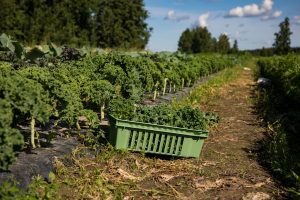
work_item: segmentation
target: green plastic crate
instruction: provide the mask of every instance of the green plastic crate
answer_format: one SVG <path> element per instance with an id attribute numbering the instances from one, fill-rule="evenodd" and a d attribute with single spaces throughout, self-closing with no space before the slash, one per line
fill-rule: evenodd
<path id="1" fill-rule="evenodd" d="M 195 130 L 183 128 L 145 123 L 131 121 L 118 119 L 110 115 L 109 120 L 110 124 L 109 139 L 110 143 L 117 149 L 126 149 L 134 151 L 142 151 L 146 153 L 151 153 L 155 154 L 176 156 L 183 157 L 199 157 L 201 152 L 204 141 L 208 136 L 208 131 L 199 130 Z"/>

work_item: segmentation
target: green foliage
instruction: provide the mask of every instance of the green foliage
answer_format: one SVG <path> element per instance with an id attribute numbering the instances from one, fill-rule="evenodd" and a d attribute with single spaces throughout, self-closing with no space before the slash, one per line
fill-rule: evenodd
<path id="1" fill-rule="evenodd" d="M 97 128 L 99 125 L 99 121 L 97 113 L 91 110 L 87 109 L 84 109 L 80 111 L 79 114 L 81 116 L 83 116 L 87 118 L 88 123 L 87 125 L 91 128 Z"/>
<path id="2" fill-rule="evenodd" d="M 237 40 L 234 40 L 234 43 L 230 51 L 230 52 L 235 54 L 239 52 L 238 44 Z"/>
<path id="3" fill-rule="evenodd" d="M 279 32 L 274 34 L 275 36 L 275 41 L 273 45 L 275 54 L 284 55 L 289 53 L 291 49 L 290 48 L 291 41 L 290 37 L 292 34 L 291 30 L 290 32 L 290 27 L 289 18 L 285 18 L 285 20 L 279 24 L 280 29 Z"/>
<path id="4" fill-rule="evenodd" d="M 212 38 L 211 34 L 207 28 L 208 27 L 198 27 L 191 29 L 187 29 L 183 32 L 182 33 L 179 39 L 178 46 L 178 51 L 188 53 L 192 53 L 213 52 L 217 52 L 222 54 L 226 54 L 229 53 L 230 49 L 230 45 L 228 36 L 224 34 L 221 34 L 218 39 L 218 41 L 216 38 Z M 235 41 L 234 46 L 232 50 L 232 53 L 236 53 L 238 52 L 237 41 Z"/>
<path id="5" fill-rule="evenodd" d="M 28 115 L 42 122 L 47 122 L 50 114 L 49 112 L 50 108 L 49 101 L 48 103 L 49 98 L 48 93 L 44 90 L 40 84 L 32 80 L 23 77 L 16 73 L 15 75 L 7 77 L 1 77 L 1 83 L 0 90 L 4 98 L 8 100 L 14 109 L 16 109 L 25 115 Z"/>
<path id="6" fill-rule="evenodd" d="M 64 48 L 56 46 L 54 43 L 50 43 L 47 45 L 40 46 L 29 49 L 25 49 L 19 42 L 14 40 L 9 36 L 3 33 L 0 37 L 0 60 L 15 62 L 19 62 L 23 61 L 23 64 L 30 63 L 38 63 L 41 65 L 45 62 L 49 61 L 48 65 L 50 65 L 50 60 L 52 59 L 54 61 L 59 59 L 64 61 L 67 60 L 78 60 L 81 56 L 80 52 L 74 48 L 70 48 L 65 46 Z"/>
<path id="7" fill-rule="evenodd" d="M 218 118 L 216 114 L 212 113 L 204 113 L 197 109 L 193 109 L 192 107 L 188 106 L 178 108 L 174 108 L 168 105 L 150 106 L 135 106 L 126 101 L 119 100 L 117 101 L 115 100 L 110 103 L 109 113 L 113 116 L 117 118 L 134 121 L 161 125 L 165 125 L 178 127 L 191 129 L 206 130 L 208 126 L 218 122 Z M 125 106 L 120 108 L 121 105 Z"/>
<path id="8" fill-rule="evenodd" d="M 7 170 L 10 164 L 11 165 L 15 159 L 15 150 L 20 149 L 24 143 L 23 141 L 23 137 L 18 130 L 10 127 L 12 122 L 13 116 L 13 111 L 11 107 L 10 102 L 4 99 L 0 99 L 0 170 Z"/>
<path id="9" fill-rule="evenodd" d="M 67 44 L 73 46 L 98 46 L 106 48 L 132 48 L 143 49 L 146 45 L 150 36 L 150 30 L 146 22 L 148 14 L 144 7 L 143 0 L 138 0 L 134 1 L 126 0 L 119 1 L 103 0 L 98 1 L 94 0 L 75 0 L 77 1 L 67 0 L 62 1 L 54 0 L 35 0 L 37 1 L 25 0 L 14 1 L 1 0 L 0 17 L 0 30 L 12 36 L 27 45 L 38 44 L 45 44 L 53 42 L 59 45 L 63 45 Z"/>
<path id="10" fill-rule="evenodd" d="M 270 128 L 271 135 L 270 142 L 266 145 L 268 160 L 272 169 L 284 182 L 288 188 L 292 198 L 297 200 L 300 196 L 300 164 L 299 132 L 300 126 L 300 111 L 299 109 L 300 87 L 299 83 L 300 79 L 300 64 L 299 66 L 300 57 L 296 55 L 290 55 L 286 56 L 278 56 L 276 57 L 259 59 L 257 63 L 259 68 L 259 75 L 271 79 L 273 87 L 259 91 L 258 100 L 258 106 L 262 113 Z"/>
<path id="11" fill-rule="evenodd" d="M 25 50 L 23 46 L 18 42 L 13 40 L 12 39 L 11 37 L 3 33 L 0 37 L 0 51 L 9 52 L 13 54 L 15 56 L 20 59 L 24 57 Z"/>
<path id="12" fill-rule="evenodd" d="M 211 48 L 211 34 L 206 27 L 199 27 L 193 30 L 192 48 L 193 52 L 194 53 L 199 53 L 206 52 L 210 52 Z"/>
<path id="13" fill-rule="evenodd" d="M 134 113 L 136 108 L 135 107 L 133 102 L 125 99 L 121 97 L 122 98 L 118 98 L 111 100 L 108 108 L 108 112 L 115 117 L 123 119 L 131 119 L 133 118 L 135 114 Z"/>
<path id="14" fill-rule="evenodd" d="M 11 112 L 5 111 L 12 114 L 11 121 L 5 121 L 7 113 L 0 117 L 2 124 L 8 124 L 0 130 L 4 138 L 1 144 L 6 152 L 5 156 L 9 157 L 10 161 L 8 159 L 1 165 L 6 169 L 13 160 L 13 149 L 21 144 L 23 140 L 20 134 L 14 129 L 17 125 L 26 123 L 29 119 L 38 123 L 47 123 L 50 116 L 57 120 L 55 124 L 62 122 L 71 126 L 75 125 L 79 128 L 79 119 L 86 119 L 86 124 L 91 128 L 98 128 L 99 122 L 97 114 L 101 109 L 101 118 L 103 117 L 104 105 L 109 105 L 109 112 L 114 113 L 119 117 L 128 117 L 133 118 L 135 112 L 139 107 L 133 106 L 142 100 L 145 92 L 162 91 L 164 80 L 167 79 L 170 90 L 182 86 L 190 86 L 197 81 L 199 77 L 214 73 L 235 64 L 233 56 L 209 55 L 199 55 L 195 56 L 178 53 L 174 54 L 166 53 L 128 55 L 124 54 L 112 53 L 103 54 L 92 56 L 88 56 L 80 60 L 74 61 L 53 63 L 51 66 L 40 67 L 34 64 L 15 69 L 11 64 L 2 62 L 0 64 L 0 97 L 8 103 Z M 214 117 L 206 114 L 189 111 L 182 111 L 180 115 L 186 115 L 186 118 L 193 118 L 193 114 L 198 118 L 209 119 Z M 183 126 L 174 113 L 174 123 L 179 126 L 200 128 L 203 126 L 202 122 L 190 124 L 187 121 Z M 36 124 L 32 123 L 32 134 Z M 49 52 L 48 47 L 44 47 L 45 52 Z M 10 143 L 6 142 L 5 138 L 9 138 Z M 31 138 L 34 142 L 34 133 Z"/>
<path id="15" fill-rule="evenodd" d="M 79 137 L 82 143 L 89 148 L 93 150 L 100 150 L 98 149 L 104 146 L 103 140 L 104 142 L 104 139 L 106 143 L 105 135 L 104 131 L 100 129 L 99 131 L 90 131 L 90 130 L 86 132 L 82 133 L 79 134 Z"/>
<path id="16" fill-rule="evenodd" d="M 32 181 L 27 190 L 21 189 L 17 187 L 15 182 L 11 181 L 6 181 L 1 184 L 0 191 L 0 199 L 7 200 L 13 200 L 18 199 L 27 200 L 31 200 L 46 199 L 44 200 L 52 199 L 55 197 L 58 190 L 58 185 L 53 183 L 47 183 L 41 176 L 37 176 L 32 178 Z M 51 171 L 49 177 L 49 179 L 53 179 L 54 175 Z"/>
<path id="17" fill-rule="evenodd" d="M 188 53 L 192 53 L 192 42 L 193 38 L 192 33 L 189 29 L 186 29 L 181 35 L 179 39 L 178 46 L 178 51 Z"/>
<path id="18" fill-rule="evenodd" d="M 1 48 L 3 49 L 7 49 L 13 52 L 15 51 L 15 48 L 12 42 L 10 37 L 9 37 L 5 34 L 4 33 L 0 36 Z"/>
<path id="19" fill-rule="evenodd" d="M 283 94 L 298 102 L 298 101 L 300 97 L 300 88 L 299 84 L 300 80 L 300 57 L 295 55 L 288 55 L 290 56 L 280 57 L 276 57 L 260 59 L 257 63 L 260 69 L 260 74 L 264 77 L 270 78 L 277 89 L 279 91 Z"/>
<path id="20" fill-rule="evenodd" d="M 12 29 L 16 31 L 11 31 L 10 26 L 1 26 L 0 30 L 6 32 L 21 41 L 27 44 L 40 43 L 46 43 L 50 41 L 60 44 L 66 43 L 76 45 L 89 44 L 89 34 L 91 29 L 92 23 L 91 13 L 95 7 L 94 0 L 82 1 L 48 1 L 38 0 L 33 2 L 28 0 L 23 0 L 19 1 L 11 1 L 11 5 L 10 9 L 7 9 L 7 15 L 1 15 L 0 20 L 6 24 L 12 23 L 17 25 Z M 11 17 L 15 15 L 18 23 L 14 22 L 14 18 Z"/>
<path id="21" fill-rule="evenodd" d="M 105 48 L 110 47 L 127 48 L 131 48 L 144 49 L 148 41 L 150 34 L 150 30 L 145 22 L 145 21 L 148 16 L 148 12 L 145 10 L 143 0 L 129 1 L 131 0 L 100 0 L 98 9 L 96 17 L 97 25 L 97 41 L 99 46 Z"/>
<path id="22" fill-rule="evenodd" d="M 230 48 L 229 37 L 225 34 L 221 34 L 219 37 L 217 44 L 217 49 L 219 53 L 223 54 L 227 54 L 229 52 Z"/>
<path id="23" fill-rule="evenodd" d="M 112 84 L 109 81 L 105 80 L 91 80 L 84 85 L 83 91 L 82 91 L 91 102 L 96 103 L 99 107 L 103 104 L 108 103 L 108 102 L 112 97 L 113 99 L 114 92 L 114 88 Z"/>

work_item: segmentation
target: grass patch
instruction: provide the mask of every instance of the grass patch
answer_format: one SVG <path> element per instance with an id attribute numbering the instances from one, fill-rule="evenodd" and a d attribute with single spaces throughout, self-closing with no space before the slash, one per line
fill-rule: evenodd
<path id="1" fill-rule="evenodd" d="M 242 65 L 237 65 L 237 66 L 231 68 L 227 68 L 220 72 L 214 77 L 205 84 L 201 85 L 197 87 L 191 91 L 189 96 L 179 101 L 174 101 L 173 104 L 175 106 L 181 106 L 190 105 L 194 106 L 205 105 L 210 104 L 211 101 L 216 98 L 220 95 L 221 89 L 220 89 L 223 85 L 228 84 L 232 81 L 239 77 L 243 70 L 245 70 L 240 66 Z M 252 70 L 254 61 L 252 60 L 247 60 L 243 65 L 243 66 L 248 68 Z"/>

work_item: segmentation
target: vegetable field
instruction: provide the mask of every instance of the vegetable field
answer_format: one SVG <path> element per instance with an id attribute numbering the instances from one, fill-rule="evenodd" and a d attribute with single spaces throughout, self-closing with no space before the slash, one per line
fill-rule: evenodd
<path id="1" fill-rule="evenodd" d="M 16 57 L 9 57 L 17 54 L 6 46 L 2 52 L 5 59 L 0 62 L 0 120 L 1 140 L 0 144 L 1 154 L 0 167 L 2 171 L 9 170 L 11 165 L 17 160 L 17 152 L 42 148 L 41 144 L 45 142 L 49 144 L 59 133 L 52 130 L 69 129 L 75 137 L 93 151 L 110 148 L 99 141 L 108 140 L 110 133 L 103 129 L 103 124 L 111 116 L 124 120 L 149 124 L 163 125 L 193 130 L 208 130 L 215 126 L 220 120 L 219 113 L 201 110 L 196 107 L 212 103 L 216 97 L 205 100 L 227 82 L 239 78 L 234 69 L 229 73 L 228 77 L 219 78 L 212 78 L 211 84 L 200 86 L 193 89 L 188 96 L 181 101 L 170 104 L 155 105 L 155 102 L 166 94 L 175 94 L 182 89 L 194 86 L 198 80 L 209 76 L 249 62 L 250 58 L 231 55 L 210 54 L 190 55 L 179 53 L 149 53 L 93 52 L 85 53 L 76 49 L 62 48 L 49 44 L 51 50 L 47 52 L 42 49 L 37 49 L 29 51 L 23 49 L 23 53 Z M 293 197 L 298 195 L 299 185 L 299 174 L 298 135 L 299 113 L 298 100 L 300 96 L 299 83 L 299 57 L 295 55 L 268 58 L 258 58 L 257 63 L 258 68 L 256 75 L 270 79 L 272 84 L 268 87 L 258 89 L 256 104 L 261 115 L 273 132 L 270 140 L 265 145 L 268 150 L 263 150 L 269 157 L 268 161 L 270 168 L 280 175 L 283 181 L 287 182 Z M 157 151 L 162 148 L 168 151 L 176 152 L 182 148 L 183 140 L 174 136 L 160 135 L 161 145 L 151 144 L 148 134 L 141 131 L 141 135 L 131 135 L 129 139 L 137 151 L 140 147 L 139 143 L 149 143 L 147 150 L 157 147 Z M 53 127 L 46 134 L 39 131 L 46 127 Z M 11 41 L 11 48 L 19 44 Z M 105 156 L 108 150 L 104 150 L 101 156 Z M 36 187 L 42 186 L 45 182 L 40 182 Z M 29 57 L 38 52 L 38 57 Z M 148 101 L 152 101 L 151 105 L 144 105 Z M 26 126 L 28 131 L 24 131 Z"/>
<path id="2" fill-rule="evenodd" d="M 268 148 L 267 154 L 270 158 L 269 160 L 271 169 L 274 170 L 277 175 L 288 184 L 293 198 L 297 199 L 300 195 L 300 170 L 299 166 L 300 160 L 300 150 L 299 146 L 300 142 L 299 138 L 300 122 L 300 111 L 299 107 L 300 89 L 300 67 L 299 63 L 300 59 L 299 55 L 290 55 L 286 56 L 260 59 L 258 62 L 259 74 L 272 80 L 272 87 L 259 92 L 259 101 L 258 106 L 271 131 L 271 142 L 267 144 Z"/>
<path id="3" fill-rule="evenodd" d="M 105 118 L 106 106 L 110 105 L 111 101 L 123 100 L 124 102 L 113 111 L 123 115 L 127 118 L 134 114 L 133 109 L 133 104 L 138 104 L 143 98 L 145 92 L 152 93 L 154 100 L 158 93 L 162 95 L 167 92 L 173 93 L 182 88 L 191 86 L 200 78 L 236 64 L 236 58 L 232 56 L 209 55 L 203 56 L 188 56 L 180 54 L 143 54 L 135 56 L 112 53 L 108 53 L 92 56 L 88 56 L 80 60 L 64 62 L 60 61 L 47 66 L 40 66 L 36 64 L 27 64 L 19 67 L 7 62 L 1 62 L 0 83 L 1 109 L 7 114 L 1 115 L 1 127 L 4 131 L 1 147 L 3 151 L 1 165 L 1 169 L 7 169 L 14 159 L 14 150 L 19 149 L 25 144 L 35 148 L 38 138 L 35 130 L 35 126 L 45 126 L 52 119 L 51 123 L 73 127 L 80 129 L 79 117 L 85 117 L 90 128 L 99 128 L 99 122 Z M 163 117 L 152 123 L 165 124 L 172 124 L 184 127 L 207 128 L 206 120 L 197 122 L 200 118 L 204 118 L 202 113 L 192 110 L 190 114 L 187 109 L 181 113 L 177 113 L 171 108 L 161 107 L 145 110 L 137 108 L 135 113 L 141 113 L 134 118 L 148 122 L 145 116 L 150 114 Z M 30 143 L 16 128 L 20 125 L 30 123 L 31 130 Z M 181 122 L 175 120 L 177 115 L 193 115 L 195 121 Z M 173 111 L 175 123 L 163 118 L 167 112 L 171 116 Z M 205 123 L 200 126 L 196 123 Z"/>
<path id="4" fill-rule="evenodd" d="M 108 139 L 110 133 L 102 125 L 110 115 L 120 119 L 148 124 L 172 126 L 192 130 L 211 130 L 200 157 L 204 165 L 200 164 L 198 159 L 176 160 L 172 161 L 162 160 L 158 167 L 158 173 L 167 173 L 167 165 L 176 165 L 176 170 L 181 175 L 188 167 L 190 171 L 188 175 L 178 177 L 180 181 L 185 180 L 194 184 L 193 196 L 200 191 L 208 198 L 214 190 L 204 189 L 198 184 L 212 184 L 206 181 L 216 181 L 216 187 L 223 187 L 221 181 L 225 184 L 234 184 L 220 175 L 218 164 L 204 164 L 215 163 L 220 154 L 225 155 L 219 162 L 227 169 L 224 176 L 234 176 L 247 165 L 251 166 L 248 159 L 246 154 L 236 150 L 234 154 L 229 148 L 243 148 L 257 139 L 262 140 L 263 134 L 252 134 L 252 127 L 247 123 L 242 126 L 238 125 L 245 120 L 254 120 L 255 116 L 246 112 L 249 108 L 239 110 L 239 106 L 252 106 L 248 98 L 250 91 L 249 85 L 251 69 L 247 67 L 243 70 L 239 65 L 253 64 L 250 58 L 214 54 L 206 55 L 165 54 L 141 53 L 137 54 L 119 53 L 103 53 L 83 57 L 71 61 L 61 60 L 59 56 L 53 60 L 47 60 L 48 64 L 25 62 L 16 65 L 16 62 L 1 62 L 1 119 L 1 170 L 8 170 L 18 158 L 17 153 L 26 150 L 44 149 L 40 144 L 46 139 L 48 143 L 60 133 L 51 130 L 67 129 L 93 153 L 98 161 L 86 157 L 81 150 L 75 150 L 70 159 L 73 161 L 55 161 L 56 171 L 49 175 L 50 184 L 36 176 L 26 194 L 22 191 L 15 193 L 15 197 L 23 197 L 43 188 L 41 195 L 58 196 L 66 198 L 81 198 L 88 194 L 99 195 L 105 199 L 110 196 L 127 195 L 141 196 L 148 195 L 169 196 L 176 197 L 189 196 L 185 188 L 182 192 L 179 186 L 168 181 L 168 189 L 148 189 L 143 184 L 143 180 L 150 184 L 164 184 L 159 177 L 159 183 L 154 183 L 146 177 L 153 176 L 162 177 L 153 170 L 152 157 L 140 157 L 140 153 L 136 154 L 113 149 L 110 145 L 102 142 Z M 299 57 L 294 54 L 286 57 L 260 58 L 257 62 L 257 75 L 269 78 L 273 84 L 269 87 L 256 89 L 256 109 L 261 113 L 261 117 L 267 124 L 267 130 L 272 135 L 256 156 L 269 164 L 269 168 L 281 176 L 280 180 L 288 184 L 291 197 L 297 197 L 298 190 L 299 157 L 297 153 L 299 114 L 297 104 L 298 86 L 296 81 L 298 76 L 297 65 Z M 129 137 L 132 150 L 143 149 L 146 143 L 145 151 L 151 152 L 157 145 L 157 151 L 161 148 L 173 154 L 183 148 L 183 140 L 178 137 L 164 133 L 160 137 L 160 143 L 155 144 L 156 138 L 146 131 L 133 130 Z M 195 87 L 186 98 L 168 105 L 143 105 L 146 98 L 153 103 L 167 93 L 175 94 L 181 89 L 193 86 L 200 77 L 205 77 L 220 72 L 205 84 Z M 245 175 L 239 175 L 237 180 L 241 186 L 247 188 L 248 193 L 260 191 L 264 194 L 268 194 L 268 187 L 261 186 L 255 190 L 257 184 L 262 184 L 256 176 L 249 175 L 249 179 L 259 181 L 253 187 Z M 80 193 L 70 197 L 65 196 L 55 187 L 81 188 Z M 96 177 L 98 164 L 104 167 L 99 179 L 94 183 L 89 182 Z M 5 182 L 2 193 L 8 195 L 7 191 L 13 190 L 14 186 Z M 236 152 L 241 163 L 236 168 L 232 166 Z M 236 143 L 234 137 L 247 138 L 248 143 L 240 142 Z M 280 198 L 286 194 L 280 189 L 273 197 Z M 46 135 L 39 132 L 44 127 L 52 127 Z M 123 177 L 119 185 L 111 184 L 109 180 L 119 179 Z M 108 162 L 114 162 L 112 170 L 107 170 Z M 224 191 L 219 194 L 229 195 L 228 198 L 236 198 L 231 194 Z M 192 177 L 206 177 L 202 183 Z M 89 177 L 85 184 L 80 183 L 84 176 Z M 245 173 L 254 173 L 253 168 L 247 168 Z M 83 174 L 80 179 L 73 177 L 78 173 Z M 94 189 L 101 183 L 99 193 Z M 130 159 L 136 160 L 133 169 Z M 72 170 L 64 163 L 71 162 Z M 85 162 L 94 167 L 89 170 Z M 68 176 L 80 182 L 68 180 Z M 138 192 L 141 186 L 145 194 Z M 24 131 L 24 127 L 28 127 L 29 133 Z M 267 176 L 263 170 L 260 176 Z M 236 191 L 235 195 L 245 195 Z M 121 165 L 125 162 L 129 168 Z M 142 169 L 152 169 L 147 172 Z M 286 106 L 287 98 L 290 103 Z M 268 159 L 263 158 L 267 155 Z"/>
<path id="5" fill-rule="evenodd" d="M 104 0 L 1 0 L 0 7 L 0 200 L 47 200 L 58 199 L 75 200 L 80 199 L 121 200 L 150 199 L 175 200 L 213 199 L 268 200 L 300 200 L 300 56 L 299 37 L 300 29 L 299 0 L 281 1 L 270 0 L 236 1 L 207 0 L 201 1 Z"/>

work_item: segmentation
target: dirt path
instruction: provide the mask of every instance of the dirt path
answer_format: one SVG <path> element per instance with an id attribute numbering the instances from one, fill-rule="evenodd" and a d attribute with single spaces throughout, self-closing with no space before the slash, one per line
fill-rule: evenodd
<path id="1" fill-rule="evenodd" d="M 255 84 L 251 75 L 251 71 L 243 71 L 241 76 L 233 82 L 221 88 L 220 96 L 203 109 L 219 113 L 221 120 L 216 129 L 205 142 L 201 160 L 208 165 L 203 168 L 203 173 L 208 177 L 204 180 L 199 180 L 198 187 L 203 191 L 200 193 L 196 193 L 193 199 L 256 199 L 283 199 L 283 191 L 279 188 L 270 175 L 258 162 L 258 158 L 255 149 L 257 149 L 257 143 L 265 137 L 265 129 L 260 124 L 252 104 L 253 100 L 253 92 Z"/>
<path id="2" fill-rule="evenodd" d="M 151 167 L 148 158 L 140 162 L 138 158 L 140 168 L 138 173 L 127 168 L 126 170 L 137 177 L 142 175 L 141 170 L 144 167 L 146 175 L 143 180 L 138 182 L 138 186 L 144 193 L 140 192 L 128 195 L 137 199 L 144 199 L 146 191 L 150 191 L 150 196 L 154 199 L 192 199 L 223 200 L 234 199 L 251 200 L 284 199 L 285 192 L 275 181 L 272 177 L 259 163 L 259 159 L 257 154 L 258 144 L 265 136 L 265 128 L 261 126 L 253 106 L 253 94 L 255 87 L 251 71 L 244 70 L 238 78 L 232 82 L 220 88 L 220 93 L 218 97 L 213 99 L 210 103 L 202 108 L 202 110 L 217 112 L 220 116 L 221 120 L 217 127 L 211 131 L 210 135 L 206 141 L 200 159 L 187 159 L 163 160 L 157 159 Z"/>

